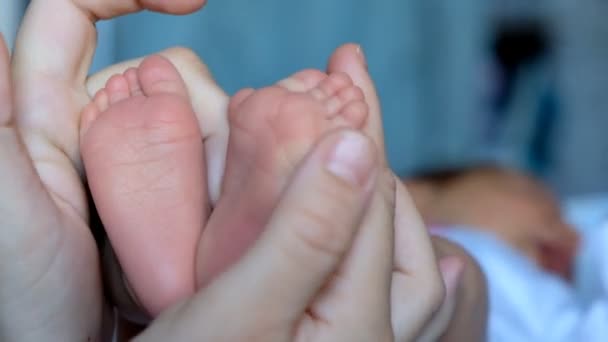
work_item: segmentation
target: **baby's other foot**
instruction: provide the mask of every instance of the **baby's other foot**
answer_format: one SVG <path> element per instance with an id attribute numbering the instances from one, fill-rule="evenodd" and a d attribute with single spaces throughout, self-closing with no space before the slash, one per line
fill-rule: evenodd
<path id="1" fill-rule="evenodd" d="M 177 71 L 169 61 L 159 56 L 153 56 L 144 60 L 139 67 L 127 70 L 123 75 L 114 75 L 81 114 L 81 152 L 90 188 L 98 211 L 130 286 L 140 303 L 153 315 L 179 300 L 191 295 L 195 288 L 195 270 L 194 263 L 197 244 L 204 221 L 207 216 L 205 171 L 202 139 L 196 117 L 191 107 L 185 85 Z"/>
<path id="2" fill-rule="evenodd" d="M 283 189 L 297 166 L 320 137 L 328 131 L 341 127 L 361 128 L 367 119 L 368 109 L 362 92 L 345 73 L 324 74 L 318 71 L 308 70 L 296 74 L 276 85 L 258 90 L 244 89 L 232 98 L 229 110 L 230 134 L 225 175 L 220 199 L 202 236 L 197 266 L 199 285 L 204 285 L 240 258 L 260 235 L 270 216 Z"/>

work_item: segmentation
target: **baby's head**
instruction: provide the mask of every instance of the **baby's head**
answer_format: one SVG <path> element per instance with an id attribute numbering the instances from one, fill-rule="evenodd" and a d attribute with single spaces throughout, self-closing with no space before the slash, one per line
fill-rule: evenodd
<path id="1" fill-rule="evenodd" d="M 416 184 L 414 188 L 416 201 L 423 207 L 423 215 L 429 223 L 444 224 L 464 224 L 478 226 L 502 226 L 511 228 L 517 226 L 551 225 L 562 221 L 559 205 L 553 196 L 541 183 L 529 176 L 519 172 L 491 166 L 484 166 L 467 169 L 431 174 L 416 178 L 407 182 Z"/>
<path id="2" fill-rule="evenodd" d="M 577 233 L 563 220 L 559 204 L 551 192 L 539 181 L 531 176 L 521 172 L 495 166 L 479 166 L 465 169 L 426 173 L 405 181 L 425 221 L 430 225 L 461 225 L 489 232 L 494 234 L 531 258 L 543 267 L 561 274 L 566 274 L 572 260 L 578 241 Z"/>

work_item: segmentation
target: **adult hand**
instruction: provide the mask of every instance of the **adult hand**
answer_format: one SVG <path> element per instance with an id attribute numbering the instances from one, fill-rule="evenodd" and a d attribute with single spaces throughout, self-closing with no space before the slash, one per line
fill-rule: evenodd
<path id="1" fill-rule="evenodd" d="M 393 336 L 390 320 L 390 278 L 392 270 L 392 244 L 393 218 L 394 179 L 389 175 L 378 188 L 374 182 L 377 172 L 373 144 L 355 132 L 340 132 L 327 137 L 320 143 L 296 176 L 270 222 L 266 233 L 245 259 L 221 277 L 209 288 L 187 303 L 179 306 L 162 317 L 139 337 L 144 340 L 219 338 L 226 340 L 241 340 L 257 337 L 261 340 L 282 340 L 302 339 L 325 340 L 392 340 Z M 343 150 L 334 147 L 346 138 L 363 141 L 362 153 L 356 157 L 350 154 L 340 157 L 335 151 Z M 10 87 L 1 87 L 2 104 L 10 104 Z M 52 297 L 49 293 L 41 302 L 56 310 L 71 309 L 48 302 Z M 46 339 L 61 340 L 44 328 L 37 332 Z M 267 308 L 266 313 L 252 317 L 242 312 L 259 312 L 259 308 Z M 242 279 L 249 279 L 253 285 L 243 292 Z M 6 106 L 0 113 L 10 113 L 10 106 Z M 75 324 L 63 328 L 80 330 Z M 3 115 L 4 122 L 9 123 L 10 115 Z M 24 335 L 8 335 L 23 340 Z M 235 317 L 241 319 L 235 328 Z M 348 255 L 348 261 L 343 263 L 344 255 Z M 235 298 L 235 292 L 243 295 Z M 363 307 L 371 310 L 356 310 Z M 369 206 L 375 210 L 364 210 Z"/>
<path id="2" fill-rule="evenodd" d="M 346 130 L 325 136 L 311 153 L 284 194 L 263 235 L 244 258 L 191 300 L 181 304 L 162 315 L 138 337 L 138 341 L 164 341 L 170 339 L 189 341 L 388 341 L 437 340 L 451 321 L 449 317 L 456 301 L 447 301 L 437 313 L 438 317 L 430 322 L 424 319 L 424 313 L 435 309 L 435 303 L 428 301 L 428 288 L 436 287 L 425 275 L 437 265 L 423 254 L 412 253 L 410 262 L 419 266 L 408 275 L 410 295 L 402 301 L 395 301 L 390 288 L 394 284 L 392 232 L 407 228 L 405 219 L 392 220 L 394 209 L 407 214 L 407 202 L 394 202 L 395 186 L 392 174 L 383 172 L 370 156 L 372 144 L 368 141 L 368 147 L 359 149 L 361 153 L 338 170 L 351 170 L 349 174 L 331 172 L 336 159 L 329 159 L 339 142 L 347 137 L 365 142 L 364 136 Z M 463 264 L 452 256 L 444 261 L 447 277 L 446 286 L 454 292 L 457 286 L 456 274 Z M 426 243 L 425 237 L 407 240 L 407 246 Z M 397 330 L 392 326 L 391 321 L 403 324 Z M 372 183 L 376 174 L 378 178 L 375 188 Z M 247 279 L 249 286 L 243 287 L 243 279 Z M 420 295 L 424 298 L 417 301 L 411 300 Z M 405 319 L 404 312 L 412 312 Z"/>
<path id="3" fill-rule="evenodd" d="M 205 0 L 156 1 L 114 0 L 109 1 L 61 0 L 34 0 L 30 4 L 17 39 L 13 58 L 14 94 L 15 101 L 12 107 L 9 92 L 6 48 L 2 42 L 2 106 L 0 114 L 0 186 L 2 190 L 0 201 L 0 254 L 0 325 L 1 340 L 13 341 L 84 341 L 97 339 L 102 325 L 102 295 L 97 248 L 88 225 L 88 211 L 82 176 L 78 147 L 78 116 L 82 108 L 89 100 L 85 85 L 85 81 L 95 46 L 95 19 L 105 19 L 145 8 L 178 14 L 190 12 L 202 6 Z"/>
<path id="4" fill-rule="evenodd" d="M 436 341 L 451 323 L 450 317 L 455 305 L 462 304 L 452 299 L 445 302 L 432 320 L 425 319 L 424 313 L 436 310 L 436 303 L 428 300 L 429 289 L 437 286 L 426 276 L 436 265 L 423 254 L 412 253 L 410 262 L 419 267 L 408 274 L 410 295 L 396 302 L 390 288 L 394 284 L 392 231 L 406 230 L 408 221 L 401 218 L 394 221 L 392 208 L 406 214 L 408 202 L 394 202 L 395 186 L 392 174 L 383 172 L 372 157 L 373 145 L 368 140 L 367 147 L 348 149 L 362 151 L 357 157 L 350 154 L 347 162 L 333 170 L 350 170 L 347 174 L 331 171 L 336 162 L 336 146 L 346 139 L 365 142 L 367 138 L 355 132 L 343 131 L 331 134 L 320 141 L 296 174 L 283 196 L 262 236 L 244 258 L 190 300 L 178 305 L 161 316 L 138 337 L 137 341 L 164 341 L 170 339 L 189 341 L 386 341 Z M 442 265 L 449 293 L 454 292 L 458 286 L 456 278 L 464 265 L 448 251 Z M 407 246 L 426 243 L 425 237 L 406 241 Z M 457 329 L 458 336 L 477 336 L 477 332 L 465 335 Z M 396 321 L 403 324 L 397 328 L 391 325 Z M 245 278 L 249 286 L 242 286 Z M 376 187 L 372 182 L 377 175 Z"/>
<path id="5" fill-rule="evenodd" d="M 300 341 L 391 341 L 393 336 L 390 321 L 390 280 L 392 268 L 392 245 L 386 238 L 392 230 L 392 216 L 372 208 L 381 205 L 392 208 L 392 186 L 388 184 L 374 186 L 378 171 L 375 146 L 361 134 L 350 131 L 339 131 L 327 136 L 320 141 L 299 170 L 285 192 L 264 233 L 244 258 L 191 300 L 178 306 L 161 316 L 138 338 L 142 341 L 161 341 L 172 339 L 187 341 L 211 340 L 224 341 Z M 339 156 L 337 147 L 339 143 L 354 144 L 361 153 L 355 156 L 351 154 Z"/>
<path id="6" fill-rule="evenodd" d="M 33 2 L 19 37 L 14 61 L 17 84 L 17 117 L 23 140 L 22 144 L 13 125 L 6 132 L 16 133 L 8 145 L 5 174 L 18 177 L 3 177 L 3 180 L 19 178 L 23 181 L 6 187 L 8 198 L 20 198 L 19 203 L 10 203 L 8 220 L 18 218 L 16 233 L 4 230 L 0 240 L 13 242 L 10 249 L 2 249 L 10 256 L 15 256 L 33 241 L 38 244 L 35 255 L 25 259 L 18 267 L 31 277 L 15 287 L 32 288 L 27 297 L 17 296 L 12 298 L 14 303 L 40 302 L 60 288 L 55 309 L 62 306 L 68 308 L 58 315 L 54 309 L 33 314 L 22 310 L 26 323 L 50 328 L 34 330 L 32 334 L 54 332 L 59 337 L 71 334 L 63 340 L 79 339 L 91 336 L 98 330 L 101 304 L 96 254 L 86 222 L 87 217 L 86 202 L 79 176 L 80 164 L 77 147 L 78 112 L 89 99 L 83 84 L 94 45 L 93 17 L 105 18 L 138 9 L 136 5 L 111 3 L 103 5 L 114 8 L 105 10 L 98 4 L 76 4 L 58 0 Z M 424 322 L 442 297 L 435 266 L 427 263 L 414 263 L 415 258 L 406 259 L 412 254 L 429 255 L 428 243 L 421 232 L 424 227 L 416 217 L 405 191 L 401 190 L 397 200 L 402 203 L 402 214 L 398 215 L 397 244 L 402 252 L 396 253 L 397 267 L 391 288 L 393 300 L 415 306 L 424 302 L 432 305 L 420 305 L 421 310 L 414 315 L 414 321 Z M 402 314 L 393 315 L 393 323 L 399 331 L 414 310 L 396 310 Z M 421 324 L 410 324 L 410 330 L 397 333 L 398 337 L 412 335 Z M 42 215 L 34 220 L 24 220 L 24 213 L 32 212 L 34 208 Z M 221 134 L 205 134 L 212 131 L 207 125 L 202 131 L 210 141 L 215 137 L 221 142 Z M 47 13 L 65 13 L 70 19 L 47 18 Z M 37 278 L 42 278 L 46 291 L 34 288 Z M 412 302 L 409 290 L 415 288 L 421 290 Z M 29 326 L 13 328 L 6 333 L 30 330 Z M 373 87 L 368 84 L 362 86 L 368 97 Z M 183 12 L 185 7 L 175 5 L 174 12 Z M 24 152 L 23 144 L 31 154 L 31 162 Z M 71 326 L 77 326 L 76 332 L 65 328 Z M 348 58 L 343 67 L 350 68 Z M 216 128 L 222 124 L 222 119 L 218 119 Z M 44 263 L 53 260 L 50 268 Z M 354 66 L 355 80 L 358 71 Z M 400 281 L 402 286 L 393 286 Z M 426 282 L 427 287 L 418 287 Z M 6 267 L 16 267 L 6 263 Z"/>
<path id="7" fill-rule="evenodd" d="M 390 240 L 395 249 L 395 263 L 390 290 L 392 294 L 392 317 L 395 335 L 399 341 L 411 340 L 420 334 L 427 322 L 435 313 L 442 302 L 444 290 L 437 267 L 435 258 L 425 226 L 416 211 L 406 189 L 399 183 L 396 198 L 398 208 L 394 223 L 394 231 L 380 237 Z M 362 60 L 362 53 L 357 45 L 347 44 L 336 50 L 329 61 L 328 72 L 347 72 L 363 91 L 370 106 L 370 121 L 364 133 L 372 138 L 379 149 L 380 167 L 389 175 L 393 175 L 388 170 L 383 147 L 382 127 L 379 103 L 373 83 Z M 185 80 L 190 92 L 195 109 L 212 100 L 204 90 L 210 88 L 210 77 L 203 63 L 191 52 L 181 49 L 167 50 L 161 54 L 173 61 Z M 90 78 L 89 91 L 92 95 L 114 74 L 124 72 L 127 68 L 139 65 L 141 58 L 110 67 Z M 225 143 L 221 129 L 215 129 L 216 141 Z M 377 205 L 376 212 L 392 213 L 393 209 Z M 223 145 L 217 143 L 216 148 Z M 124 302 L 125 296 L 121 296 Z"/>

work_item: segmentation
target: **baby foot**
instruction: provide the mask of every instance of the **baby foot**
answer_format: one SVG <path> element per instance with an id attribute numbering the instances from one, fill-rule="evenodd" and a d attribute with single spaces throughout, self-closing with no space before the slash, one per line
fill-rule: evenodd
<path id="1" fill-rule="evenodd" d="M 309 70 L 297 74 L 270 87 L 259 90 L 245 89 L 233 96 L 229 109 L 230 135 L 222 195 L 202 236 L 197 266 L 199 286 L 204 285 L 240 258 L 258 237 L 266 224 L 282 190 L 297 166 L 322 134 L 339 127 L 361 128 L 367 119 L 368 109 L 362 92 L 345 73 L 334 73 L 329 75 Z"/>
<path id="2" fill-rule="evenodd" d="M 169 61 L 159 56 L 153 56 L 144 60 L 137 69 L 133 68 L 108 80 L 105 89 L 100 90 L 82 113 L 80 131 L 82 157 L 94 201 L 119 260 L 136 297 L 151 314 L 155 315 L 169 305 L 192 294 L 195 287 L 195 249 L 207 214 L 203 144 L 197 120 L 191 107 L 185 85 L 177 71 Z"/>

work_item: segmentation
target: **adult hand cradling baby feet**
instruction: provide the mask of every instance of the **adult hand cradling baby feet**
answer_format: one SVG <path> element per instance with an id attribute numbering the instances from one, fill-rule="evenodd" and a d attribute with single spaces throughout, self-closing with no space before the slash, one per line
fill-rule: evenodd
<path id="1" fill-rule="evenodd" d="M 343 71 L 330 71 L 328 75 L 318 71 L 306 70 L 281 81 L 277 85 L 256 91 L 248 89 L 242 91 L 233 98 L 229 107 L 230 135 L 226 169 L 222 195 L 206 225 L 198 248 L 197 271 L 197 289 L 205 285 L 239 258 L 257 238 L 267 223 L 278 198 L 291 176 L 293 169 L 322 134 L 340 127 L 374 129 L 381 134 L 379 116 L 368 118 L 369 108 L 363 100 L 365 95 L 361 89 L 353 84 L 351 77 Z M 162 58 L 154 57 L 144 60 L 136 70 L 125 65 L 126 71 L 120 76 L 108 76 L 117 71 L 103 73 L 108 80 L 106 88 L 98 92 L 93 103 L 95 116 L 100 103 L 106 114 L 113 114 L 104 97 L 110 97 L 117 80 L 123 83 L 124 94 L 136 95 L 131 97 L 119 95 L 120 100 L 114 108 L 142 100 L 143 76 L 153 68 L 155 76 L 161 75 L 165 89 L 183 89 L 183 86 L 169 86 L 171 80 L 182 83 L 176 70 Z M 97 193 L 93 187 L 94 198 L 104 200 L 112 205 L 132 208 L 124 216 L 128 226 L 139 211 L 142 223 L 151 212 L 161 212 L 167 217 L 166 209 L 153 206 L 160 202 L 153 202 L 144 210 L 129 205 L 129 201 L 142 204 L 150 193 L 145 191 L 141 200 L 137 199 L 138 194 L 112 196 L 112 184 L 139 183 L 128 179 L 131 173 L 142 174 L 151 159 L 170 169 L 178 163 L 167 157 L 161 158 L 145 156 L 144 163 L 137 163 L 137 158 L 130 157 L 129 161 L 121 160 L 116 164 L 141 170 L 134 172 L 113 172 Z M 99 166 L 92 169 L 103 169 L 113 158 L 111 154 L 133 156 L 133 153 L 114 153 L 122 146 L 136 146 L 137 150 L 154 151 L 154 146 L 142 147 L 132 143 L 121 144 L 121 133 L 115 134 L 116 130 L 131 119 L 134 113 L 141 113 L 141 108 L 117 115 L 121 120 L 112 125 L 106 115 L 106 124 L 98 126 L 113 135 L 111 139 L 97 139 L 102 150 L 108 147 L 101 141 L 112 141 L 111 147 L 99 161 Z M 350 72 L 363 81 L 370 97 L 375 99 L 372 84 L 361 60 L 362 55 L 355 46 L 345 46 L 337 51 L 329 65 L 354 69 Z M 134 130 L 135 126 L 126 124 L 133 136 L 140 137 L 148 134 L 147 126 L 154 127 L 152 140 L 146 138 L 142 141 L 161 141 L 163 154 L 175 156 L 179 154 L 179 146 L 172 150 L 169 142 L 186 140 L 170 138 L 171 132 L 160 140 L 158 127 L 167 126 L 164 122 L 151 123 L 155 117 L 150 111 L 158 111 L 157 107 L 143 112 L 149 123 L 139 133 Z M 157 239 L 156 254 L 171 255 L 176 248 L 167 245 L 164 239 Z M 131 258 L 151 263 L 134 269 L 154 270 L 155 258 L 141 258 L 142 253 L 130 253 Z M 164 176 L 142 181 L 147 187 L 163 189 Z M 393 177 L 388 173 L 385 200 L 392 204 Z M 384 241 L 385 259 L 390 260 L 391 235 Z M 408 286 L 397 286 L 394 293 L 399 300 L 409 295 L 399 292 Z M 197 155 L 184 159 L 184 169 L 192 168 L 187 160 L 196 160 Z M 167 298 L 166 294 L 156 291 L 151 298 Z M 381 226 L 381 215 L 370 222 Z M 193 186 L 186 184 L 180 194 L 186 193 Z M 343 151 L 360 151 L 356 146 L 350 146 Z M 422 315 L 416 317 L 421 325 L 427 319 Z M 144 226 L 149 230 L 156 224 L 148 221 Z M 396 272 L 393 281 L 401 281 L 400 272 Z M 140 75 L 139 84 L 128 81 Z M 189 260 L 185 257 L 178 267 L 188 264 Z M 403 329 L 403 336 L 417 332 Z M 432 275 L 434 267 L 426 267 L 425 271 Z M 406 311 L 400 312 L 394 317 L 406 317 Z M 336 197 L 333 202 L 348 203 Z M 177 120 L 171 120 L 171 128 L 176 126 Z M 180 110 L 184 106 L 175 106 L 172 111 Z M 361 272 L 366 278 L 373 273 Z M 110 215 L 121 210 L 108 210 Z M 184 131 L 188 132 L 188 125 L 183 125 Z M 155 226 L 162 231 L 163 224 Z M 397 321 L 399 327 L 407 325 Z M 89 153 L 83 146 L 83 154 Z M 190 111 L 186 110 L 174 118 Z M 171 193 L 163 191 L 165 197 Z M 392 218 L 392 210 L 387 211 Z M 376 239 L 383 237 L 371 235 Z M 177 218 L 168 221 L 177 222 Z"/>
<path id="2" fill-rule="evenodd" d="M 327 72 L 302 71 L 266 89 L 242 91 L 231 99 L 227 118 L 228 100 L 195 56 L 184 50 L 170 50 L 160 55 L 115 66 L 86 80 L 95 43 L 94 19 L 111 17 L 146 8 L 171 13 L 187 13 L 204 5 L 202 1 L 78 2 L 32 1 L 20 32 L 13 58 L 13 90 L 9 83 L 8 56 L 3 48 L 0 69 L 0 170 L 1 194 L 0 332 L 2 340 L 63 341 L 103 340 L 104 301 L 98 250 L 89 227 L 89 214 L 83 179 L 85 172 L 101 217 L 132 293 L 149 315 L 161 314 L 139 338 L 146 340 L 266 340 L 412 340 L 424 332 L 435 335 L 430 319 L 443 299 L 443 286 L 429 238 L 405 191 L 386 170 L 379 105 L 360 52 L 351 44 L 338 49 L 332 57 Z M 456 287 L 458 276 L 453 276 L 447 287 Z"/>

